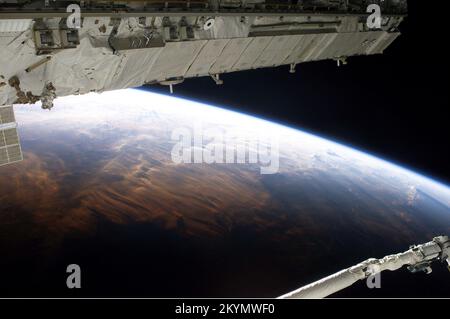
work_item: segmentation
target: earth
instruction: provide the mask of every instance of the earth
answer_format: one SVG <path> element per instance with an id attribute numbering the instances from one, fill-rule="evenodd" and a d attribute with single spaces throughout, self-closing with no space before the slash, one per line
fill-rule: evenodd
<path id="1" fill-rule="evenodd" d="M 413 244 L 424 243 L 439 235 L 450 235 L 450 188 L 434 180 L 365 153 L 293 128 L 213 106 L 139 90 L 125 90 L 56 99 L 54 110 L 44 111 L 37 105 L 19 105 L 15 107 L 25 161 L 0 168 L 0 297 L 88 296 L 107 297 L 275 297 L 371 257 L 380 258 L 388 254 L 405 251 Z M 200 161 L 192 163 L 176 161 L 173 156 L 177 131 L 195 133 L 200 123 L 202 128 L 235 133 L 233 139 L 246 146 L 243 136 L 260 136 L 257 142 L 270 148 L 272 171 L 262 173 L 268 162 L 225 163 Z M 406 269 L 382 274 L 382 289 L 368 289 L 363 281 L 333 297 L 450 297 L 450 275 L 443 265 L 435 264 L 431 275 L 411 274 Z M 82 289 L 66 288 L 66 268 L 71 263 L 81 267 Z M 193 152 L 206 150 L 208 144 L 192 145 Z"/>

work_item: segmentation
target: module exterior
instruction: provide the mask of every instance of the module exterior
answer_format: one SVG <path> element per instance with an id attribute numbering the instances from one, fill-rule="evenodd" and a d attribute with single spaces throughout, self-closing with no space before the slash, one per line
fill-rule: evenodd
<path id="1" fill-rule="evenodd" d="M 369 18 L 366 1 L 300 1 L 294 4 L 288 3 L 269 4 L 264 2 L 245 2 L 225 1 L 220 4 L 213 1 L 202 2 L 174 1 L 108 2 L 111 6 L 101 6 L 107 1 L 90 1 L 74 2 L 80 9 L 81 18 L 79 26 L 73 27 L 72 18 L 65 10 L 69 2 L 56 1 L 47 6 L 45 1 L 0 0 L 0 105 L 20 103 L 34 103 L 41 100 L 44 107 L 51 108 L 54 97 L 127 88 L 156 83 L 173 85 L 193 77 L 210 76 L 220 85 L 220 74 L 244 70 L 289 65 L 292 72 L 296 65 L 305 62 L 333 59 L 343 63 L 349 56 L 381 54 L 399 35 L 398 27 L 406 14 L 404 1 L 393 0 L 380 2 L 381 10 L 381 25 L 377 28 L 369 28 L 367 22 Z M 37 6 L 41 2 L 41 8 L 37 11 L 33 6 Z"/>

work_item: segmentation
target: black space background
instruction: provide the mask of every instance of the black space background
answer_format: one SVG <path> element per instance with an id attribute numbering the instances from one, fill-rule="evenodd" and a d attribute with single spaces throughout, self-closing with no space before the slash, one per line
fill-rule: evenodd
<path id="1" fill-rule="evenodd" d="M 209 78 L 188 79 L 182 84 L 174 87 L 175 95 L 252 114 L 296 127 L 366 151 L 450 184 L 449 115 L 450 99 L 449 24 L 450 9 L 447 1 L 440 1 L 432 5 L 426 1 L 412 0 L 409 4 L 409 16 L 401 26 L 402 35 L 382 55 L 350 58 L 347 66 L 337 68 L 335 61 L 323 61 L 297 65 L 297 73 L 293 75 L 288 72 L 288 66 L 232 73 L 223 75 L 224 85 L 218 86 Z M 168 93 L 168 87 L 150 86 L 149 90 Z"/>

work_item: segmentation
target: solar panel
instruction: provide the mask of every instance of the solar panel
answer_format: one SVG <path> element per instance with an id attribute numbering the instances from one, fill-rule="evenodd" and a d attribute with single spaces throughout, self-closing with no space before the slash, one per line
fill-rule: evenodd
<path id="1" fill-rule="evenodd" d="M 7 153 L 6 148 L 0 148 L 0 166 L 3 165 L 8 164 L 9 162 Z"/>
<path id="2" fill-rule="evenodd" d="M 0 107 L 0 166 L 16 162 L 23 160 L 23 157 L 21 149 L 20 142 L 17 129 L 17 124 L 15 121 L 14 111 L 12 106 L 8 106 L 6 107 Z"/>
<path id="3" fill-rule="evenodd" d="M 0 107 L 0 124 L 14 123 L 15 121 L 14 111 L 12 106 L 8 106 L 6 107 Z"/>

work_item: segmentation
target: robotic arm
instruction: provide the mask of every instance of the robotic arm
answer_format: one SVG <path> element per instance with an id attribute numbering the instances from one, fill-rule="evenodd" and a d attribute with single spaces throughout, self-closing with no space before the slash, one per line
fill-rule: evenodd
<path id="1" fill-rule="evenodd" d="M 440 236 L 427 243 L 415 246 L 411 246 L 408 251 L 401 253 L 387 256 L 381 259 L 369 259 L 352 267 L 348 268 L 322 279 L 279 297 L 277 299 L 306 298 L 323 298 L 348 287 L 359 280 L 362 280 L 375 275 L 385 270 L 389 270 L 393 271 L 399 269 L 404 265 L 408 265 L 408 270 L 414 273 L 421 271 L 427 272 L 427 274 L 431 273 L 431 262 L 438 260 L 446 263 L 450 272 L 450 240 L 448 236 Z"/>

